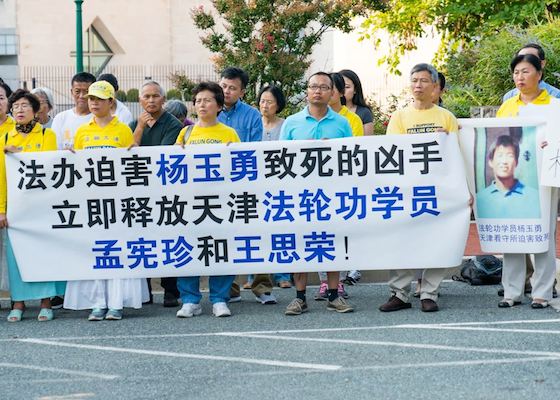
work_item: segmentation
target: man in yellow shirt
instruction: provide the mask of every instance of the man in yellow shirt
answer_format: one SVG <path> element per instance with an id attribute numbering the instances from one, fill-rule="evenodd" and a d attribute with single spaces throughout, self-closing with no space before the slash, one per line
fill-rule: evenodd
<path id="1" fill-rule="evenodd" d="M 449 111 L 432 103 L 432 94 L 437 89 L 438 83 L 438 74 L 434 67 L 428 64 L 418 64 L 411 70 L 411 90 L 414 100 L 414 102 L 403 109 L 395 111 L 392 115 L 387 128 L 387 134 L 406 134 L 429 133 L 445 131 L 446 132 L 458 132 L 458 124 L 454 115 Z"/>
<path id="2" fill-rule="evenodd" d="M 417 64 L 411 71 L 410 77 L 411 89 L 414 100 L 412 104 L 401 110 L 396 111 L 392 116 L 387 129 L 387 134 L 406 134 L 443 132 L 458 132 L 458 122 L 451 112 L 432 103 L 432 94 L 438 84 L 438 72 L 434 67 L 428 64 Z M 415 274 L 414 270 L 392 270 L 389 284 L 392 295 L 388 301 L 379 307 L 380 311 L 387 312 L 410 308 L 412 303 L 409 303 L 411 284 Z M 439 311 L 437 302 L 439 286 L 445 275 L 446 268 L 425 269 L 422 275 L 422 283 L 420 292 L 421 306 L 422 311 L 427 312 Z"/>

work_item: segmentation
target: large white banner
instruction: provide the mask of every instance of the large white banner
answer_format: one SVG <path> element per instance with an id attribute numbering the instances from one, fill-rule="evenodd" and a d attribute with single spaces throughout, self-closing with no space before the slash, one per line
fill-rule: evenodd
<path id="1" fill-rule="evenodd" d="M 460 264 L 468 232 L 469 215 L 468 190 L 456 134 L 428 134 L 353 138 L 336 140 L 247 143 L 223 145 L 149 147 L 92 151 L 25 153 L 7 156 L 9 234 L 23 279 L 31 281 L 134 277 L 178 276 L 371 269 L 450 267 Z"/>
<path id="2" fill-rule="evenodd" d="M 540 183 L 545 186 L 560 187 L 560 100 L 553 98 L 550 104 L 546 105 L 536 105 L 530 104 L 521 108 L 520 115 L 524 115 L 531 116 L 538 115 L 539 119 L 545 120 L 546 124 L 544 128 L 544 134 L 537 138 L 538 145 L 543 147 L 541 175 Z"/>
<path id="3" fill-rule="evenodd" d="M 549 224 L 551 194 L 550 188 L 539 185 L 539 177 L 542 155 L 540 144 L 545 136 L 546 124 L 545 119 L 515 118 L 464 119 L 459 121 L 461 128 L 459 137 L 469 179 L 469 186 L 474 198 L 474 208 L 481 247 L 483 251 L 493 253 L 539 253 L 547 251 L 550 233 Z"/>

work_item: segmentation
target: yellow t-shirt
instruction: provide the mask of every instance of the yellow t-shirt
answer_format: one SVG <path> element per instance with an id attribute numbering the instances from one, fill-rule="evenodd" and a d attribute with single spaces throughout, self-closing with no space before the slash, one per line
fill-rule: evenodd
<path id="1" fill-rule="evenodd" d="M 240 142 L 238 135 L 234 129 L 222 123 L 221 123 L 208 127 L 202 127 L 196 124 L 192 129 L 186 143 L 185 144 L 193 145 L 202 144 L 214 144 L 234 142 Z M 176 144 L 183 144 L 184 138 L 188 127 L 186 127 L 181 130 L 177 139 Z"/>
<path id="2" fill-rule="evenodd" d="M 6 169 L 4 147 L 12 145 L 16 147 L 23 152 L 48 151 L 57 150 L 56 136 L 55 132 L 48 128 L 43 131 L 43 126 L 37 123 L 31 132 L 26 135 L 21 134 L 15 130 L 15 127 L 9 132 L 0 137 L 0 213 L 5 213 L 7 204 L 7 190 Z"/>
<path id="3" fill-rule="evenodd" d="M 77 130 L 74 139 L 73 147 L 77 150 L 103 148 L 125 148 L 134 143 L 133 134 L 130 128 L 125 124 L 119 121 L 116 115 L 106 127 L 101 127 L 95 122 L 95 117 L 89 122 L 80 126 Z"/>
<path id="4" fill-rule="evenodd" d="M 387 134 L 405 134 L 432 133 L 440 129 L 444 129 L 449 133 L 454 132 L 458 132 L 458 122 L 454 115 L 449 111 L 436 105 L 426 110 L 417 110 L 412 104 L 402 109 L 394 112 L 389 122 L 387 129 Z"/>
<path id="5" fill-rule="evenodd" d="M 520 107 L 527 106 L 520 98 L 520 94 L 519 94 L 505 101 L 500 107 L 497 112 L 496 117 L 514 117 L 518 116 Z M 544 88 L 539 96 L 532 101 L 531 104 L 538 105 L 545 105 L 550 104 L 552 98 L 548 92 Z"/>
<path id="6" fill-rule="evenodd" d="M 5 136 L 5 134 L 12 131 L 15 127 L 15 122 L 13 118 L 7 115 L 7 119 L 3 122 L 5 123 L 0 124 L 0 136 Z"/>
<path id="7" fill-rule="evenodd" d="M 363 122 L 358 115 L 351 111 L 345 106 L 343 106 L 339 112 L 340 115 L 345 117 L 348 121 L 350 125 L 352 132 L 352 136 L 363 136 L 364 134 Z"/>

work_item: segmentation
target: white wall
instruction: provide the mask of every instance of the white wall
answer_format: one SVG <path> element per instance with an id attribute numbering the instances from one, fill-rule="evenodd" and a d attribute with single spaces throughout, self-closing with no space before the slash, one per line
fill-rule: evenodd
<path id="1" fill-rule="evenodd" d="M 83 26 L 84 32 L 96 17 L 102 21 L 118 44 L 115 48 L 123 52 L 117 52 L 111 61 L 112 65 L 152 65 L 209 63 L 209 52 L 203 47 L 198 38 L 199 33 L 195 28 L 190 17 L 189 10 L 200 3 L 209 3 L 205 0 L 85 0 L 83 4 Z M 75 3 L 69 0 L 17 0 L 18 25 L 21 47 L 20 62 L 21 66 L 38 64 L 51 65 L 74 65 L 75 59 L 69 55 L 75 48 Z"/>

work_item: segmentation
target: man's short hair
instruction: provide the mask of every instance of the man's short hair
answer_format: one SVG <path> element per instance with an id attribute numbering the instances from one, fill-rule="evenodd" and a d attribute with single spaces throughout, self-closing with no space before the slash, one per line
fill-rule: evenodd
<path id="1" fill-rule="evenodd" d="M 218 84 L 214 82 L 201 82 L 192 90 L 193 104 L 196 104 L 196 95 L 203 91 L 209 91 L 213 93 L 217 103 L 220 108 L 223 108 L 224 104 L 224 95 L 222 87 Z M 229 77 L 225 79 L 230 79 Z"/>
<path id="2" fill-rule="evenodd" d="M 333 79 L 330 74 L 322 71 L 318 71 L 309 76 L 307 83 L 315 76 L 324 76 L 328 78 L 331 84 L 331 88 L 334 87 L 334 83 Z"/>
<path id="3" fill-rule="evenodd" d="M 425 71 L 429 73 L 431 77 L 432 82 L 435 83 L 438 81 L 438 72 L 432 65 L 425 63 L 421 63 L 416 65 L 411 69 L 410 75 L 412 78 L 412 75 L 416 73 Z"/>
<path id="4" fill-rule="evenodd" d="M 537 53 L 540 60 L 543 61 L 545 60 L 545 52 L 543 48 L 539 44 L 531 42 L 523 46 L 517 53 L 518 55 L 520 51 L 524 49 L 532 48 L 537 50 Z"/>
<path id="5" fill-rule="evenodd" d="M 151 80 L 150 81 L 146 81 L 141 87 L 140 93 L 142 92 L 142 88 L 143 89 L 147 86 L 156 86 L 159 90 L 160 93 L 162 97 L 165 97 L 165 92 L 164 90 L 158 82 Z"/>
<path id="6" fill-rule="evenodd" d="M 246 71 L 238 67 L 229 67 L 225 69 L 224 69 L 221 74 L 221 78 L 232 80 L 234 79 L 238 79 L 240 80 L 242 85 L 242 89 L 246 88 L 249 82 L 249 77 Z"/>
<path id="7" fill-rule="evenodd" d="M 99 76 L 97 80 L 100 81 L 105 81 L 111 84 L 113 87 L 115 91 L 115 92 L 119 90 L 119 86 L 118 81 L 115 75 L 108 73 L 107 73 Z"/>
<path id="8" fill-rule="evenodd" d="M 71 85 L 75 83 L 75 82 L 80 83 L 94 83 L 96 80 L 95 76 L 90 73 L 86 72 L 81 72 L 79 73 L 78 73 L 73 76 L 71 81 Z"/>
<path id="9" fill-rule="evenodd" d="M 504 147 L 511 147 L 514 149 L 515 159 L 516 163 L 518 163 L 519 153 L 520 155 L 520 150 L 518 142 L 510 135 L 500 135 L 496 140 L 490 148 L 488 155 L 488 160 L 493 160 L 494 154 L 497 148 L 501 146 Z"/>

